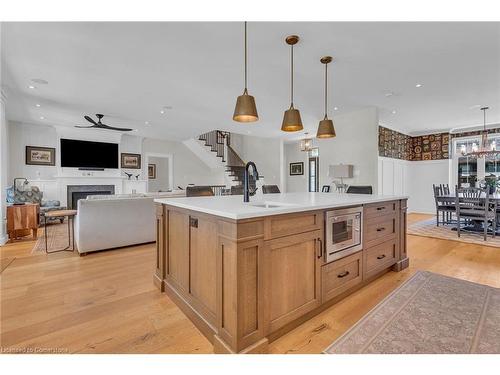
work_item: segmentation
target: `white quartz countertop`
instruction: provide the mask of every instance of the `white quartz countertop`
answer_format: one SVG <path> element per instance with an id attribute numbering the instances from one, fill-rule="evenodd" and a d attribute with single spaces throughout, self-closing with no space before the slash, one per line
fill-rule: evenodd
<path id="1" fill-rule="evenodd" d="M 282 193 L 280 194 L 267 194 L 258 196 L 250 197 L 250 202 L 244 203 L 242 195 L 202 197 L 163 198 L 155 199 L 155 202 L 204 213 L 237 220 L 267 216 L 323 209 L 346 207 L 392 200 L 407 199 L 407 196 L 372 195 L 337 193 Z M 271 207 L 264 207 L 267 205 Z"/>

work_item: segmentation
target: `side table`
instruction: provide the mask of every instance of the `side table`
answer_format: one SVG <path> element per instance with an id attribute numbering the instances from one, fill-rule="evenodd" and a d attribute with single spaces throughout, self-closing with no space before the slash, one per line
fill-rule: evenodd
<path id="1" fill-rule="evenodd" d="M 74 218 L 77 214 L 77 210 L 56 210 L 54 211 L 45 212 L 43 216 L 44 216 L 45 244 L 45 250 L 47 254 L 63 251 L 69 251 L 73 252 L 75 248 L 74 243 Z M 63 218 L 68 217 L 68 246 L 62 249 L 55 250 L 48 252 L 48 242 L 47 219 L 52 218 Z"/>
<path id="2" fill-rule="evenodd" d="M 39 204 L 32 203 L 28 203 L 21 205 L 7 205 L 7 231 L 11 239 L 18 239 L 18 231 L 22 231 L 31 230 L 33 239 L 37 239 L 37 231 L 39 224 L 39 211 L 40 209 Z"/>

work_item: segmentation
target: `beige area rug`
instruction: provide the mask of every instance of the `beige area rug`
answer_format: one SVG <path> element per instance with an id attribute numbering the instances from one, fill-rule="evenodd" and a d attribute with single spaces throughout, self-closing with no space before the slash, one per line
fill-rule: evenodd
<path id="1" fill-rule="evenodd" d="M 328 354 L 346 354 L 363 353 L 386 354 L 417 354 L 421 353 L 434 354 L 500 353 L 500 289 L 424 271 L 419 271 L 385 299 L 329 347 L 324 352 Z"/>
<path id="2" fill-rule="evenodd" d="M 441 239 L 459 241 L 459 242 L 472 243 L 485 246 L 500 247 L 500 236 L 492 237 L 490 233 L 488 236 L 487 241 L 484 241 L 482 233 L 470 233 L 461 231 L 461 237 L 459 238 L 456 231 L 452 230 L 455 225 L 447 225 L 445 226 L 441 225 L 437 228 L 435 218 L 417 222 L 408 225 L 407 232 L 409 234 L 427 237 L 437 238 Z"/>
<path id="3" fill-rule="evenodd" d="M 53 224 L 47 225 L 48 234 L 47 243 L 49 252 L 56 250 L 62 249 L 68 246 L 68 229 L 67 222 L 61 224 Z M 45 233 L 38 237 L 35 245 L 32 250 L 32 253 L 45 252 Z M 71 234 L 73 237 L 73 233 L 71 230 Z M 76 244 L 75 247 L 76 250 Z"/>

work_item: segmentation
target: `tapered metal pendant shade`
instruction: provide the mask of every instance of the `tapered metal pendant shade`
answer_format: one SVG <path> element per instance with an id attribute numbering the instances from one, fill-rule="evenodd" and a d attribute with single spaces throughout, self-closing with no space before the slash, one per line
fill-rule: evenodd
<path id="1" fill-rule="evenodd" d="M 256 106 L 254 97 L 248 94 L 246 89 L 242 95 L 238 96 L 233 116 L 233 120 L 239 122 L 254 122 L 259 119 Z"/>
<path id="2" fill-rule="evenodd" d="M 317 133 L 316 137 L 322 139 L 335 137 L 336 135 L 333 122 L 332 120 L 328 119 L 327 113 L 328 95 L 327 83 L 328 71 L 328 64 L 333 60 L 331 56 L 325 56 L 320 59 L 321 63 L 325 65 L 325 93 L 324 97 L 325 103 L 325 110 L 324 119 L 319 122 Z"/>
<path id="3" fill-rule="evenodd" d="M 242 95 L 238 96 L 233 116 L 234 121 L 246 123 L 255 122 L 259 119 L 256 107 L 255 98 L 248 94 L 247 85 L 247 21 L 244 24 L 244 80 L 245 86 L 244 91 Z"/>
<path id="4" fill-rule="evenodd" d="M 293 74 L 294 70 L 293 57 L 293 49 L 294 45 L 298 43 L 299 39 L 298 35 L 289 35 L 285 40 L 286 43 L 291 46 L 291 67 L 290 104 L 290 108 L 284 112 L 283 122 L 282 123 L 281 130 L 287 132 L 293 132 L 302 130 L 303 128 L 302 122 L 299 110 L 294 108 L 293 93 Z"/>
<path id="5" fill-rule="evenodd" d="M 316 137 L 319 138 L 332 138 L 336 136 L 333 121 L 325 117 L 325 119 L 321 120 L 319 124 Z"/>
<path id="6" fill-rule="evenodd" d="M 296 109 L 292 107 L 289 108 L 289 109 L 284 112 L 284 115 L 281 130 L 287 132 L 292 132 L 299 131 L 303 129 L 303 127 L 299 110 Z"/>

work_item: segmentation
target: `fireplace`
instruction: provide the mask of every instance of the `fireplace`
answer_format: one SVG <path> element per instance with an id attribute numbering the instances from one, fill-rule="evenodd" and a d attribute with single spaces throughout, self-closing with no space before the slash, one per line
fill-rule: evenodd
<path id="1" fill-rule="evenodd" d="M 90 195 L 109 195 L 115 193 L 115 185 L 67 185 L 67 203 L 68 209 L 76 209 L 78 200 L 83 199 Z"/>

